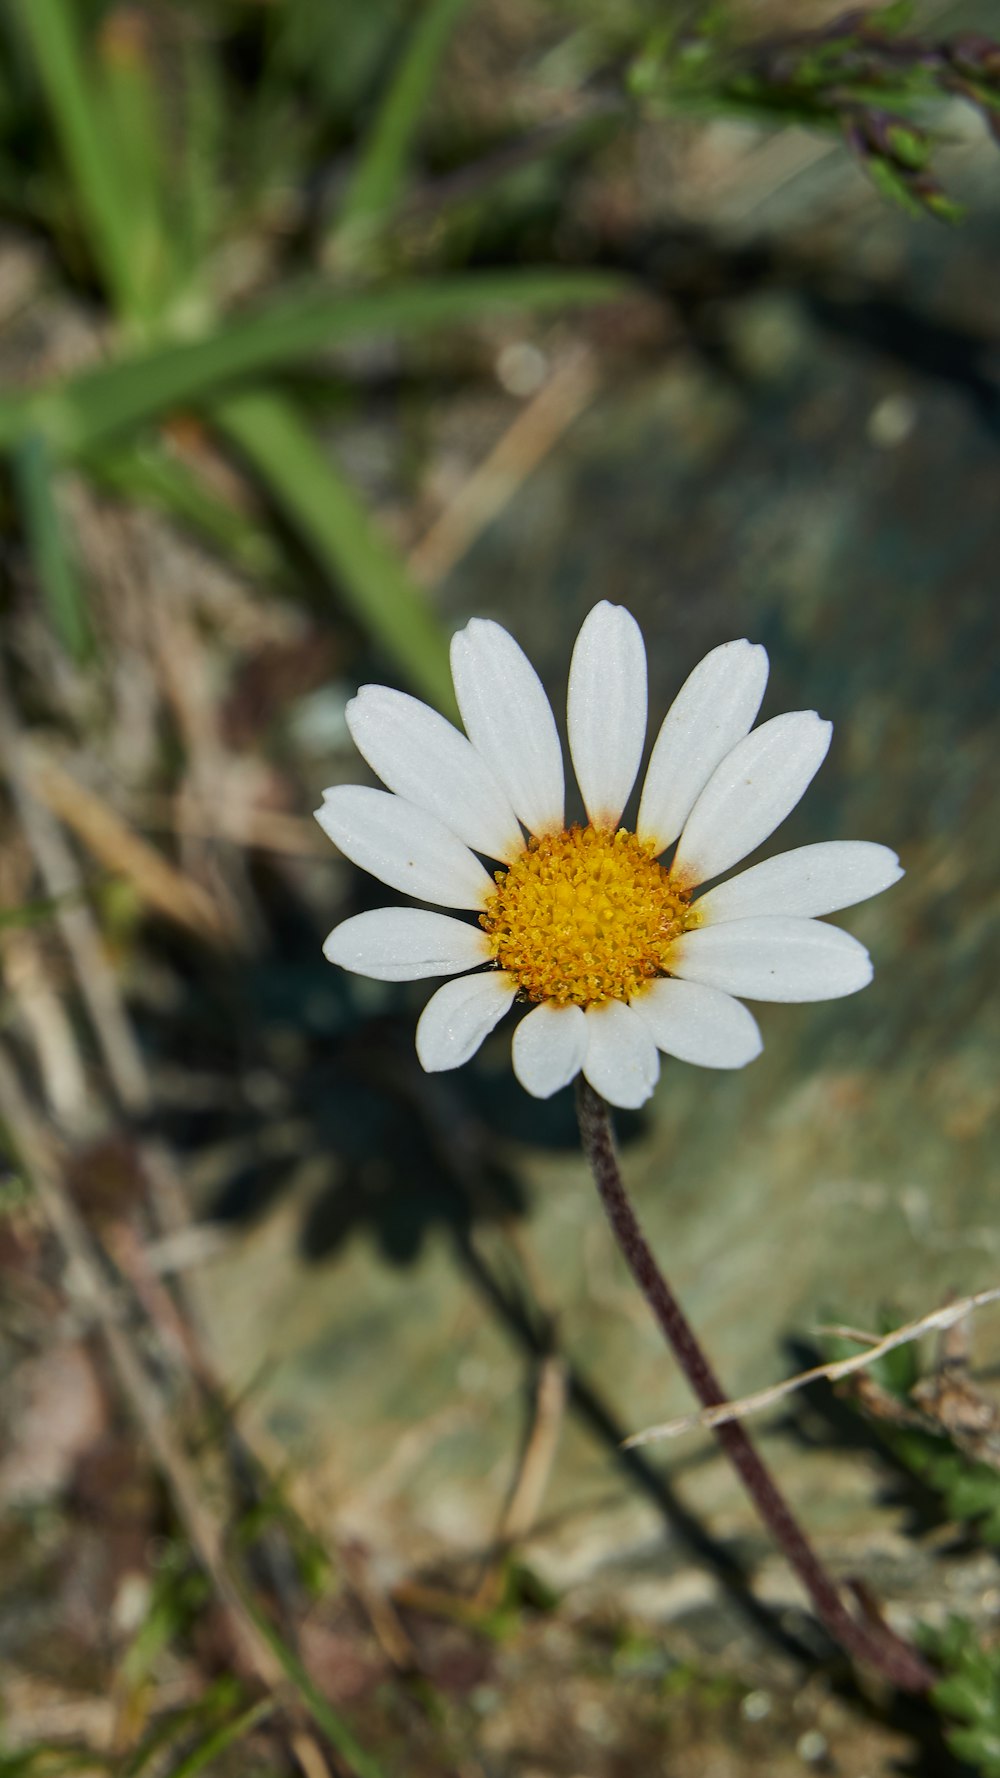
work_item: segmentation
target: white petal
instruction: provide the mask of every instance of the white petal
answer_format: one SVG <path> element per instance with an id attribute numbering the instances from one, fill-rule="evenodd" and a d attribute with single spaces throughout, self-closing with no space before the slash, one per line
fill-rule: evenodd
<path id="1" fill-rule="evenodd" d="M 658 853 L 676 840 L 698 796 L 721 761 L 751 729 L 762 700 L 768 676 L 768 658 L 765 649 L 744 639 L 727 643 L 711 651 L 690 674 L 664 718 L 649 763 L 641 799 L 637 828 L 640 839 L 654 842 Z"/>
<path id="2" fill-rule="evenodd" d="M 347 723 L 358 750 L 378 777 L 392 791 L 434 815 L 469 846 L 490 857 L 510 861 L 524 849 L 523 835 L 507 798 L 494 775 L 464 735 L 435 710 L 406 693 L 378 685 L 366 685 L 347 706 Z"/>
<path id="3" fill-rule="evenodd" d="M 587 1046 L 582 1070 L 593 1089 L 610 1103 L 619 1107 L 633 1109 L 644 1103 L 652 1093 L 659 1075 L 659 1056 L 654 1040 L 647 1024 L 625 1002 L 612 1001 L 586 1009 Z"/>
<path id="4" fill-rule="evenodd" d="M 448 982 L 434 993 L 421 1014 L 416 1031 L 416 1053 L 425 1072 L 436 1072 L 455 1068 L 468 1061 L 509 1008 L 515 998 L 516 984 L 502 971 L 488 971 Z"/>
<path id="5" fill-rule="evenodd" d="M 323 946 L 324 955 L 331 962 L 350 971 L 384 981 L 402 981 L 457 974 L 482 964 L 492 955 L 485 933 L 478 927 L 432 911 L 404 908 L 388 908 L 365 911 L 344 921 L 331 932 Z"/>
<path id="6" fill-rule="evenodd" d="M 583 1061 L 587 1040 L 587 1023 L 581 1007 L 542 1003 L 534 1008 L 518 1024 L 513 1034 L 512 1055 L 514 1072 L 521 1085 L 536 1098 L 547 1099 L 571 1081 L 578 1073 Z"/>
<path id="7" fill-rule="evenodd" d="M 722 873 L 761 844 L 798 803 L 827 753 L 833 726 L 813 712 L 795 712 L 777 716 L 747 735 L 722 761 L 699 796 L 681 834 L 672 869 L 676 877 L 691 887 Z"/>
<path id="8" fill-rule="evenodd" d="M 728 994 L 699 982 L 677 979 L 658 979 L 630 1002 L 635 1012 L 646 1022 L 660 1051 L 697 1066 L 726 1069 L 742 1068 L 760 1053 L 763 1043 L 756 1023 L 748 1009 Z"/>
<path id="9" fill-rule="evenodd" d="M 368 787 L 343 784 L 325 792 L 323 806 L 315 812 L 317 821 L 346 857 L 387 885 L 419 899 L 461 909 L 480 909 L 494 888 L 493 880 L 473 853 L 439 819 L 400 797 Z"/>
<path id="10" fill-rule="evenodd" d="M 455 690 L 464 726 L 474 747 L 491 768 L 517 814 L 533 834 L 559 830 L 563 827 L 564 785 L 562 753 L 552 709 L 538 675 L 513 637 L 492 620 L 474 619 L 451 639 L 451 664 Z"/>
<path id="11" fill-rule="evenodd" d="M 712 923 L 759 916 L 786 915 L 811 917 L 829 914 L 874 896 L 898 881 L 904 873 L 895 853 L 881 845 L 860 841 L 832 841 L 805 846 L 768 859 L 709 891 L 696 904 L 704 920 Z"/>
<path id="12" fill-rule="evenodd" d="M 637 775 L 645 741 L 647 712 L 647 682 L 645 649 L 640 628 L 627 609 L 602 601 L 590 611 L 582 626 L 573 650 L 568 683 L 568 733 L 572 760 L 589 819 L 597 827 L 616 827 Z"/>
<path id="13" fill-rule="evenodd" d="M 678 976 L 755 1000 L 781 1002 L 807 1002 L 842 997 L 864 988 L 872 978 L 872 965 L 867 952 L 857 939 L 840 929 L 817 921 L 786 916 L 770 918 L 741 919 L 688 932 L 670 948 L 669 969 Z"/>

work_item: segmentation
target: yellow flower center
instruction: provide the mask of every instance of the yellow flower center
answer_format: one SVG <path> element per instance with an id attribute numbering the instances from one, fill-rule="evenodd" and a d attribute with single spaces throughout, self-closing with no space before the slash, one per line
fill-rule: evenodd
<path id="1" fill-rule="evenodd" d="M 506 871 L 496 872 L 497 889 L 480 917 L 499 966 L 510 973 L 527 999 L 584 1006 L 633 996 L 644 984 L 666 972 L 672 943 L 698 920 L 686 893 L 654 858 L 651 847 L 626 830 L 599 829 L 588 825 L 534 838 Z"/>

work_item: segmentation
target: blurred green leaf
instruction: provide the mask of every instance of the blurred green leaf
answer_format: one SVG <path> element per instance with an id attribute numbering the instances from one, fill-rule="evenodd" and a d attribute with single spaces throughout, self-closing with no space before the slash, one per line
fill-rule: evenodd
<path id="1" fill-rule="evenodd" d="M 974 1526 L 977 1535 L 987 1544 L 1000 1545 L 1000 1471 L 957 1450 L 946 1436 L 914 1429 L 887 1430 L 888 1441 L 902 1461 L 930 1487 L 941 1495 L 944 1509 L 950 1518 Z"/>
<path id="2" fill-rule="evenodd" d="M 88 61 L 80 35 L 79 10 L 71 0 L 12 0 L 14 15 L 29 46 L 47 100 L 69 175 L 76 187 L 95 260 L 121 312 L 135 321 L 143 317 L 143 302 L 134 245 L 135 220 L 128 204 L 124 162 L 108 129 L 109 114 L 98 68 Z"/>
<path id="3" fill-rule="evenodd" d="M 130 500 L 156 508 L 194 531 L 246 573 L 274 578 L 281 575 L 286 567 L 280 550 L 268 529 L 213 492 L 195 472 L 153 439 L 128 447 L 110 447 L 85 456 L 82 466 L 100 483 Z"/>
<path id="4" fill-rule="evenodd" d="M 0 447 L 11 444 L 28 426 L 44 430 L 55 446 L 69 453 L 90 449 L 119 433 L 172 408 L 206 399 L 223 384 L 278 368 L 350 339 L 387 332 L 406 334 L 477 320 L 489 313 L 508 308 L 542 309 L 599 303 L 620 297 L 630 288 L 629 281 L 611 274 L 553 269 L 470 274 L 396 285 L 346 297 L 316 288 L 280 299 L 249 317 L 237 319 L 202 339 L 128 357 L 40 391 L 0 402 Z"/>
<path id="5" fill-rule="evenodd" d="M 178 145 L 176 227 L 178 265 L 189 291 L 196 288 L 209 270 L 209 259 L 219 231 L 223 207 L 222 156 L 227 120 L 226 104 L 219 63 L 200 31 L 187 31 L 182 36 L 183 122 Z"/>
<path id="6" fill-rule="evenodd" d="M 920 131 L 906 124 L 893 120 L 886 127 L 885 138 L 892 153 L 899 164 L 913 170 L 923 169 L 928 163 L 931 152 L 931 142 Z"/>
<path id="7" fill-rule="evenodd" d="M 919 1643 L 944 1672 L 931 1694 L 931 1701 L 944 1715 L 958 1720 L 963 1726 L 946 1730 L 946 1738 L 952 1751 L 985 1778 L 1000 1778 L 1000 1647 L 982 1644 L 974 1626 L 966 1619 L 953 1615 L 943 1627 L 923 1626 Z"/>
<path id="8" fill-rule="evenodd" d="M 356 118 L 359 103 L 363 103 L 377 83 L 381 71 L 390 56 L 392 43 L 413 11 L 407 0 L 365 0 L 365 4 L 352 6 L 317 5 L 315 0 L 283 0 L 282 6 L 270 8 L 270 52 L 268 63 L 280 79 L 306 85 L 319 100 L 326 119 L 341 123 Z"/>
<path id="9" fill-rule="evenodd" d="M 889 35 L 902 31 L 913 19 L 915 12 L 914 0 L 890 0 L 889 4 L 882 6 L 870 16 L 866 23 L 875 30 Z"/>
<path id="10" fill-rule="evenodd" d="M 363 249 L 370 231 L 389 218 L 402 196 L 416 137 L 422 124 L 439 67 L 454 30 L 470 0 L 427 0 L 410 32 L 409 39 L 362 146 L 358 163 L 337 219 L 336 232 L 338 249 L 346 256 Z"/>
<path id="11" fill-rule="evenodd" d="M 274 1713 L 277 1707 L 275 1699 L 265 1698 L 252 1706 L 231 1722 L 222 1725 L 206 1735 L 179 1765 L 171 1769 L 169 1778 L 195 1778 L 217 1757 L 249 1733 L 261 1722 Z"/>
<path id="12" fill-rule="evenodd" d="M 375 1757 L 362 1747 L 345 1721 L 320 1691 L 294 1653 L 286 1644 L 267 1618 L 247 1598 L 246 1603 L 259 1629 L 316 1725 L 351 1768 L 355 1778 L 384 1778 L 383 1769 Z"/>
<path id="13" fill-rule="evenodd" d="M 166 212 L 167 165 L 161 108 L 162 92 L 151 62 L 147 23 L 137 9 L 120 8 L 105 20 L 96 44 L 102 103 L 106 110 L 105 130 L 116 158 L 117 175 L 129 224 L 131 272 L 141 317 L 151 324 L 160 319 L 176 289 L 178 273 L 175 256 L 176 231 L 168 226 Z"/>
<path id="14" fill-rule="evenodd" d="M 918 217 L 922 212 L 922 207 L 915 197 L 910 184 L 899 169 L 882 156 L 873 154 L 864 158 L 862 165 L 879 192 L 886 200 L 902 209 L 911 216 Z"/>
<path id="15" fill-rule="evenodd" d="M 46 898 L 42 898 L 11 908 L 0 909 L 0 929 L 18 928 L 38 924 L 50 919 L 62 908 L 76 904 L 83 898 L 85 891 L 74 891 L 69 894 Z"/>
<path id="16" fill-rule="evenodd" d="M 971 1525 L 986 1544 L 1000 1545 L 1000 1471 L 990 1463 L 979 1461 L 957 1447 L 943 1427 L 897 1424 L 890 1418 L 875 1416 L 872 1423 L 900 1461 L 941 1497 L 944 1510 L 951 1519 Z M 910 1396 L 920 1379 L 919 1346 L 910 1341 L 881 1356 L 869 1366 L 870 1377 L 905 1407 L 918 1411 Z M 834 1359 L 849 1356 L 864 1348 L 847 1335 L 832 1335 L 824 1340 L 824 1355 Z M 900 1322 L 898 1315 L 886 1312 L 879 1317 L 879 1332 L 887 1333 Z M 855 1404 L 860 1413 L 866 1414 L 863 1396 Z"/>
<path id="17" fill-rule="evenodd" d="M 376 638 L 414 686 L 449 715 L 456 713 L 445 636 L 391 543 L 381 535 L 361 500 L 300 419 L 293 405 L 277 393 L 249 392 L 224 399 L 213 409 L 216 421 L 260 477 L 276 504 L 307 542 L 363 627 Z"/>
<path id="18" fill-rule="evenodd" d="M 208 1585 L 202 1572 L 192 1565 L 189 1553 L 182 1542 L 168 1543 L 161 1556 L 149 1608 L 120 1665 L 120 1678 L 125 1687 L 135 1690 L 147 1680 L 161 1651 L 176 1637 L 182 1636 L 196 1619 L 209 1597 Z"/>
<path id="19" fill-rule="evenodd" d="M 18 503 L 30 559 L 54 629 L 67 651 L 78 661 L 86 658 L 92 647 L 92 633 L 80 580 L 65 534 L 55 490 L 56 470 L 46 438 L 34 431 L 21 439 L 14 455 L 13 466 Z"/>
<path id="20" fill-rule="evenodd" d="M 16 1752 L 7 1753 L 0 1749 L 0 1778 L 87 1778 L 87 1774 L 112 1772 L 114 1762 L 110 1757 L 79 1745 L 55 1742 L 40 1742 Z"/>
<path id="21" fill-rule="evenodd" d="M 966 218 L 967 207 L 959 201 L 951 199 L 943 190 L 931 187 L 921 191 L 921 200 L 923 208 L 938 220 L 956 226 Z"/>
<path id="22" fill-rule="evenodd" d="M 184 1738 L 199 1737 L 197 1747 L 226 1724 L 220 1718 L 226 1718 L 244 1702 L 240 1684 L 230 1675 L 222 1675 L 207 1686 L 192 1703 L 154 1715 L 146 1732 L 126 1756 L 117 1772 L 116 1778 L 142 1778 L 154 1764 L 159 1772 L 164 1770 L 164 1758 L 170 1748 Z"/>

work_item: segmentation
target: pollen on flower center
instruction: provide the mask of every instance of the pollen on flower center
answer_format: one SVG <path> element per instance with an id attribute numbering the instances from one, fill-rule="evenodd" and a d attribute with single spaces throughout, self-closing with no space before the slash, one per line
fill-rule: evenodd
<path id="1" fill-rule="evenodd" d="M 649 981 L 666 971 L 671 944 L 697 920 L 686 894 L 654 858 L 651 847 L 626 830 L 599 829 L 588 825 L 534 838 L 506 871 L 496 873 L 497 889 L 480 917 L 498 964 L 513 977 L 527 999 L 585 1006 L 615 999 L 627 1000 Z"/>

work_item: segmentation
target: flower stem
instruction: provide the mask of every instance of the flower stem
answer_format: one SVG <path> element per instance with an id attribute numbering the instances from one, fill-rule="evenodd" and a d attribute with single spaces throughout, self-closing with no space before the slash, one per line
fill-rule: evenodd
<path id="1" fill-rule="evenodd" d="M 917 1650 L 878 1620 L 859 1621 L 848 1608 L 839 1589 L 822 1564 L 743 1426 L 737 1419 L 715 1427 L 716 1436 L 764 1522 L 802 1582 L 828 1632 L 853 1659 L 873 1667 L 904 1692 L 925 1693 L 938 1678 Z M 727 1398 L 691 1326 L 653 1257 L 621 1178 L 608 1105 L 581 1077 L 577 1093 L 577 1110 L 583 1146 L 607 1216 L 624 1259 L 701 1404 L 707 1408 L 722 1405 Z"/>

